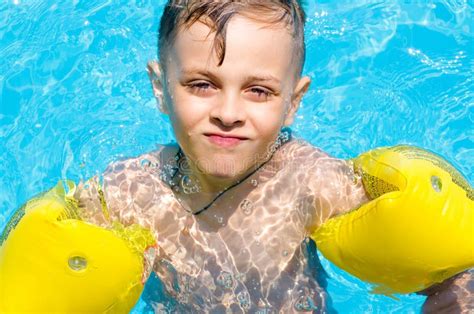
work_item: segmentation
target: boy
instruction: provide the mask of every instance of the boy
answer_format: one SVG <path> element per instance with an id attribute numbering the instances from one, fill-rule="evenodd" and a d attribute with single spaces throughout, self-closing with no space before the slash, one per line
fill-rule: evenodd
<path id="1" fill-rule="evenodd" d="M 329 303 L 321 279 L 322 273 L 313 244 L 307 236 L 329 218 L 354 208 L 367 201 L 363 186 L 347 162 L 335 159 L 306 143 L 292 139 L 289 129 L 302 97 L 308 88 L 311 79 L 300 76 L 304 58 L 304 42 L 303 35 L 304 13 L 297 1 L 186 1 L 170 0 L 164 11 L 159 32 L 160 63 L 150 62 L 148 69 L 160 110 L 169 116 L 179 145 L 164 146 L 146 155 L 113 164 L 104 175 L 102 187 L 95 181 L 83 185 L 77 195 L 83 207 L 101 209 L 105 202 L 113 217 L 127 224 L 135 222 L 154 230 L 159 245 L 154 268 L 169 295 L 177 300 L 179 312 L 195 311 L 202 312 L 285 312 L 304 311 L 325 312 Z M 89 219 L 104 224 L 106 219 L 99 210 L 92 211 Z M 450 291 L 451 281 L 443 291 Z"/>

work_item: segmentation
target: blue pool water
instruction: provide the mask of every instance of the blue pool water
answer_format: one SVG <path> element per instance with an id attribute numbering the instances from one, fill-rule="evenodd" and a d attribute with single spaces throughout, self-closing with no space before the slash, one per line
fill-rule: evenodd
<path id="1" fill-rule="evenodd" d="M 51 1 L 8 0 L 0 4 L 0 231 L 14 209 L 34 195 L 51 187 L 62 177 L 78 181 L 103 171 L 107 164 L 121 157 L 138 155 L 172 139 L 172 133 L 166 117 L 157 112 L 145 70 L 146 61 L 156 58 L 156 31 L 164 1 L 65 1 L 61 4 Z M 467 0 L 424 1 L 420 0 L 378 1 L 309 1 L 305 2 L 308 18 L 306 31 L 307 45 L 306 73 L 314 80 L 293 127 L 297 134 L 339 158 L 348 158 L 377 146 L 409 143 L 436 151 L 454 164 L 472 183 L 474 179 L 473 27 L 472 19 L 473 7 Z M 335 308 L 343 313 L 377 312 L 381 313 L 418 312 L 424 298 L 416 295 L 400 296 L 400 301 L 371 294 L 367 285 L 342 272 L 323 259 L 324 265 L 330 276 L 329 289 Z M 147 286 L 147 297 L 141 299 L 134 312 L 138 313 L 150 311 L 148 299 L 156 283 Z"/>

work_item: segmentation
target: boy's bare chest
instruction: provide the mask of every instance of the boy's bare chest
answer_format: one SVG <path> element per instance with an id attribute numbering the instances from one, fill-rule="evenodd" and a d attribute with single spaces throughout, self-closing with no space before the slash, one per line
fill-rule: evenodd
<path id="1" fill-rule="evenodd" d="M 157 209 L 153 227 L 157 234 L 158 246 L 160 247 L 159 260 L 174 272 L 195 277 L 206 274 L 215 280 L 224 274 L 232 274 L 233 277 L 254 272 L 258 273 L 262 281 L 270 282 L 281 275 L 300 254 L 298 250 L 305 239 L 305 225 L 306 219 L 304 206 L 309 206 L 310 197 L 295 197 L 295 195 L 285 195 L 284 191 L 279 191 L 279 197 L 263 194 L 270 193 L 268 188 L 264 187 L 243 193 L 237 191 L 220 199 L 207 210 L 197 216 L 187 212 L 174 195 L 164 197 L 168 204 Z"/>
<path id="2" fill-rule="evenodd" d="M 198 303 L 219 305 L 229 302 L 244 308 L 247 301 L 253 308 L 269 302 L 281 309 L 293 306 L 298 300 L 310 297 L 319 305 L 325 302 L 319 299 L 324 293 L 319 286 L 315 274 L 308 270 L 308 265 L 317 254 L 308 254 L 306 230 L 316 203 L 314 194 L 305 185 L 307 173 L 296 168 L 269 165 L 236 187 L 227 192 L 199 215 L 194 215 L 187 211 L 194 203 L 180 203 L 179 193 L 175 194 L 160 180 L 159 173 L 148 169 L 137 171 L 138 175 L 130 175 L 133 169 L 127 168 L 129 172 L 123 180 L 118 174 L 108 180 L 108 192 L 111 207 L 117 208 L 121 220 L 127 223 L 136 222 L 151 228 L 155 232 L 159 249 L 154 269 L 167 291 L 182 304 L 195 304 L 192 299 Z M 194 213 L 198 208 L 191 208 Z"/>

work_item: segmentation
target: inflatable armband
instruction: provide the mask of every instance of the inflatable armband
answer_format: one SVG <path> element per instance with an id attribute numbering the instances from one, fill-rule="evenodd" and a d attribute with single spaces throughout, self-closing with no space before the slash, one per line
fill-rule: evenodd
<path id="1" fill-rule="evenodd" d="M 66 193 L 61 183 L 52 190 L 29 202 L 15 213 L 0 238 L 0 313 L 34 312 L 87 313 L 124 313 L 130 311 L 138 299 L 143 288 L 143 284 L 151 270 L 151 259 L 153 255 L 154 238 L 150 231 L 136 225 L 125 227 L 116 222 L 108 230 L 81 220 L 80 213 L 75 200 Z M 74 189 L 73 183 L 67 183 L 68 187 Z"/>
<path id="2" fill-rule="evenodd" d="M 473 189 L 455 168 L 436 155 L 414 147 L 406 146 L 398 146 L 391 148 L 381 148 L 363 154 L 354 160 L 355 171 L 360 174 L 366 191 L 373 200 L 350 212 L 331 219 L 314 232 L 312 236 L 323 255 L 338 266 L 363 280 L 377 285 L 373 292 L 386 294 L 417 292 L 474 266 L 474 200 Z"/>

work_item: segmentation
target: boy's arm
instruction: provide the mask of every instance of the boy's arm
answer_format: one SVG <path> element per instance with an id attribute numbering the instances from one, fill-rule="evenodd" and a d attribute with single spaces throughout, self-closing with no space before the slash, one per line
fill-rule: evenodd
<path id="1" fill-rule="evenodd" d="M 74 196 L 78 203 L 81 210 L 81 217 L 86 221 L 93 224 L 101 226 L 106 226 L 112 217 L 110 216 L 111 212 L 104 193 L 104 188 L 99 176 L 95 176 L 84 182 L 80 182 L 77 187 Z"/>
<path id="2" fill-rule="evenodd" d="M 346 213 L 359 207 L 370 200 L 362 183 L 361 177 L 354 173 L 352 162 L 333 158 L 325 156 L 315 160 L 312 177 L 310 184 L 316 197 L 315 211 L 313 214 L 313 222 L 307 227 L 310 233 L 329 219 L 336 216 Z M 473 294 L 474 286 L 474 271 L 472 269 L 447 279 L 439 285 L 433 286 L 419 293 L 428 296 L 423 306 L 423 311 L 427 313 L 439 313 L 440 311 L 453 312 L 473 311 L 474 307 L 474 298 Z"/>
<path id="3" fill-rule="evenodd" d="M 427 298 L 422 308 L 423 313 L 472 313 L 474 310 L 474 269 L 469 270 L 448 279 L 442 283 L 431 287 L 418 293 L 426 296 Z"/>
<path id="4" fill-rule="evenodd" d="M 86 221 L 93 224 L 105 227 L 115 220 L 120 220 L 121 213 L 123 209 L 123 198 L 127 198 L 126 194 L 122 196 L 114 191 L 115 189 L 117 178 L 122 178 L 122 181 L 126 181 L 129 176 L 127 169 L 127 164 L 123 160 L 110 165 L 102 175 L 95 176 L 84 182 L 80 182 L 77 187 L 74 197 L 78 200 L 81 210 L 81 217 Z M 113 169 L 119 169 L 118 171 Z"/>
<path id="5" fill-rule="evenodd" d="M 331 218 L 346 213 L 359 207 L 369 201 L 360 177 L 354 173 L 352 162 L 331 157 L 327 155 L 323 155 L 312 161 L 313 164 L 309 181 L 307 186 L 310 186 L 315 197 L 315 205 L 310 216 L 307 227 L 308 232 L 312 232 Z"/>

